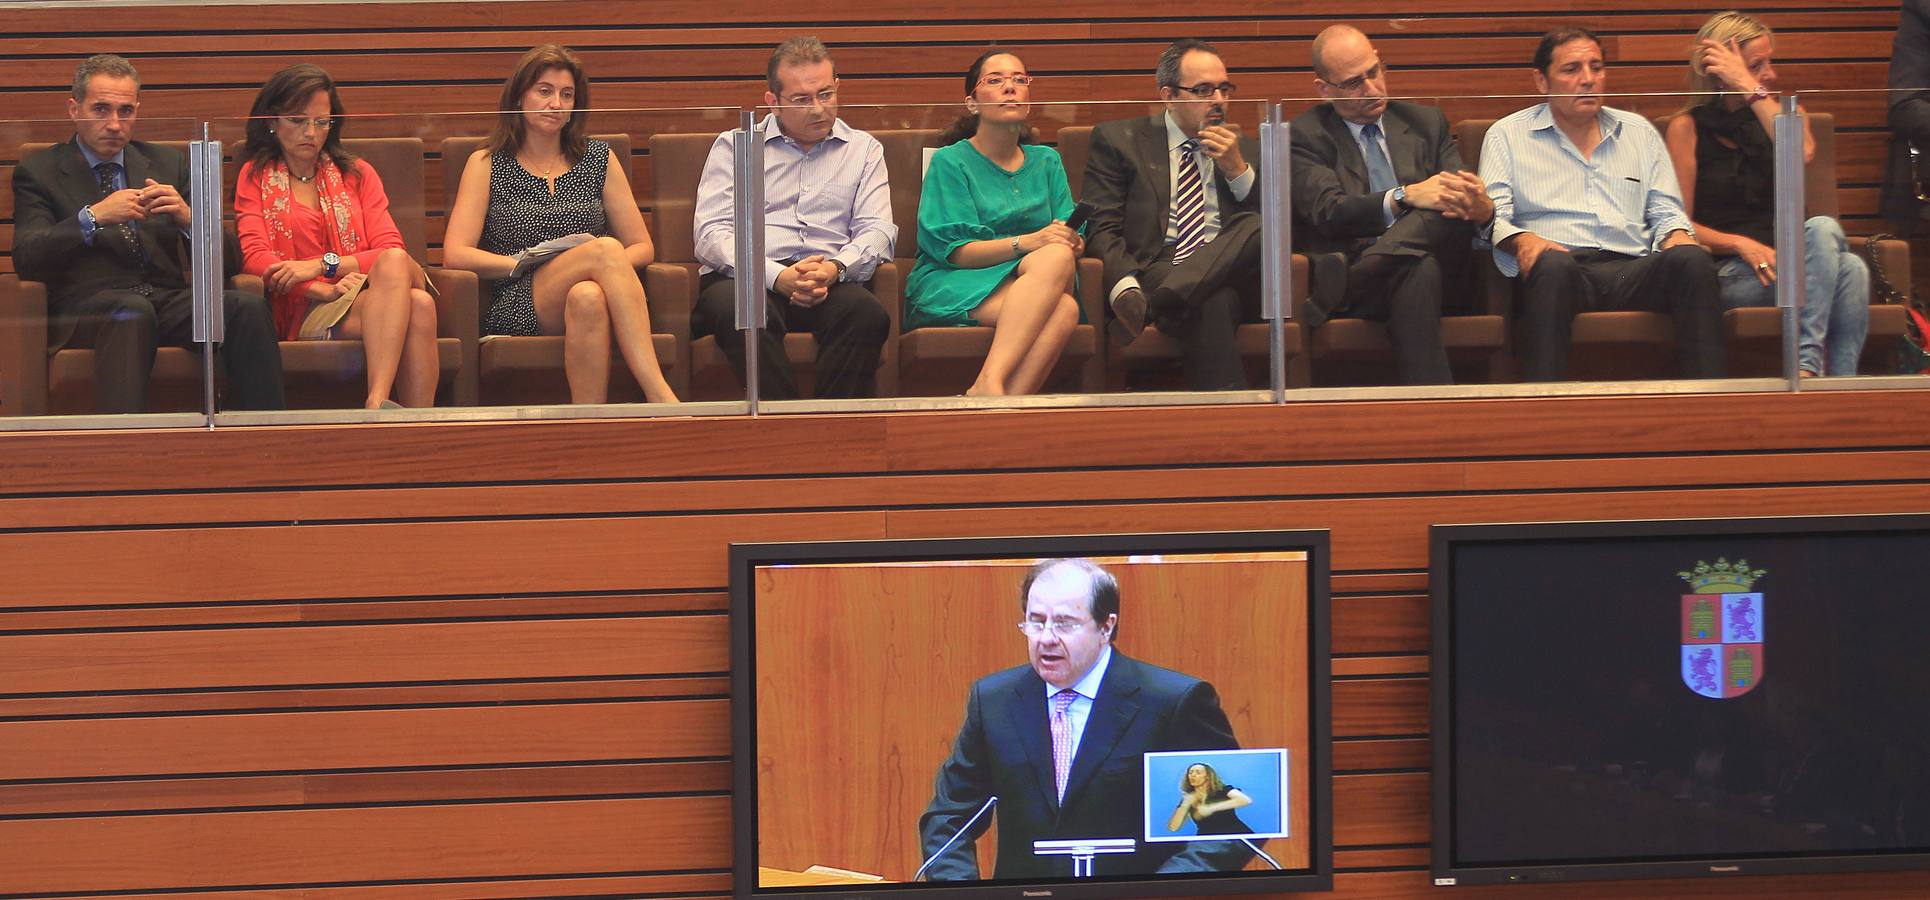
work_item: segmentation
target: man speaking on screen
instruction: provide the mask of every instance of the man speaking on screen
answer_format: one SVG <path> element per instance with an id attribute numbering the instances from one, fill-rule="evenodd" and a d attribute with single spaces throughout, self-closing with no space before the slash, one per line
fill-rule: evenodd
<path id="1" fill-rule="evenodd" d="M 1032 566 L 1020 591 L 1030 664 L 990 674 L 973 684 L 953 751 L 937 772 L 932 800 L 919 821 L 925 868 L 930 881 L 979 879 L 974 841 L 995 818 L 1000 826 L 994 879 L 1070 877 L 1073 865 L 1067 857 L 1034 855 L 1033 841 L 1139 837 L 1145 813 L 1143 754 L 1152 751 L 1235 749 L 1239 746 L 1213 686 L 1200 679 L 1131 659 L 1113 650 L 1120 623 L 1118 583 L 1109 572 L 1087 559 L 1049 559 Z M 1093 864 L 1094 876 L 1239 870 L 1254 854 L 1242 841 L 1138 842 L 1134 852 L 1098 855 Z"/>

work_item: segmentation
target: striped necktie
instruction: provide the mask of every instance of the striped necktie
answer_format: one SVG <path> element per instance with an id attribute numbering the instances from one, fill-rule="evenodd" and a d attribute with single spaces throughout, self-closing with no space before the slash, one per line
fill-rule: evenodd
<path id="1" fill-rule="evenodd" d="M 1206 221 L 1203 186 L 1196 155 L 1201 143 L 1196 139 L 1183 142 L 1179 148 L 1177 185 L 1173 212 L 1176 236 L 1173 262 L 1177 264 L 1185 259 L 1205 243 Z"/>

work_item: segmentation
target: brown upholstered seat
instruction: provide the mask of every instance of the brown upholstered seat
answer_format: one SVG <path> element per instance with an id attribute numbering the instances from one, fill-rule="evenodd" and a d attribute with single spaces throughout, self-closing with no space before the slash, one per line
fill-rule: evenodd
<path id="1" fill-rule="evenodd" d="M 693 285 L 697 284 L 699 264 L 694 255 L 694 204 L 703 166 L 718 135 L 712 134 L 656 134 L 650 139 L 654 218 L 659 261 L 686 267 Z M 692 339 L 686 334 L 684 343 L 689 358 L 685 361 L 692 399 L 742 399 L 746 394 L 713 335 Z M 897 265 L 887 262 L 876 271 L 871 288 L 890 317 L 891 327 L 880 354 L 877 387 L 879 396 L 894 396 L 897 390 L 897 357 L 900 274 Z M 812 397 L 817 349 L 815 338 L 808 332 L 786 334 L 783 348 L 802 396 Z M 689 299 L 694 306 L 698 294 L 693 290 Z"/>
<path id="2" fill-rule="evenodd" d="M 911 396 L 960 394 L 972 384 L 991 345 L 993 328 L 981 326 L 919 328 L 903 333 L 898 349 L 900 393 Z M 1078 299 L 1086 321 L 1074 329 L 1053 372 L 1042 388 L 1043 392 L 1100 392 L 1104 387 L 1104 355 L 1106 349 L 1099 337 L 1104 324 L 1105 306 L 1101 283 L 1103 274 L 1097 260 L 1083 259 L 1079 264 Z M 938 146 L 938 129 L 909 129 L 872 132 L 882 142 L 891 179 L 894 218 L 898 226 L 897 266 L 908 277 L 917 254 L 917 206 L 922 187 L 925 149 Z"/>
<path id="3" fill-rule="evenodd" d="M 1149 323 L 1138 339 L 1123 348 L 1110 346 L 1106 348 L 1106 383 L 1109 390 L 1120 391 L 1135 387 L 1172 388 L 1184 383 L 1180 369 L 1180 342 L 1161 333 L 1157 326 Z M 1250 385 L 1268 385 L 1271 350 L 1266 323 L 1250 323 L 1237 327 L 1236 344 L 1248 374 Z M 1093 126 L 1066 126 L 1058 130 L 1058 149 L 1064 161 L 1073 197 L 1081 197 Z M 1303 387 L 1309 382 L 1303 328 L 1297 321 L 1283 323 L 1289 387 Z M 1304 298 L 1308 283 L 1308 266 L 1306 258 L 1297 255 L 1292 258 L 1293 298 Z M 1104 287 L 1103 262 L 1091 258 L 1082 261 L 1082 278 L 1087 269 L 1096 272 L 1103 298 Z"/>
<path id="4" fill-rule="evenodd" d="M 559 336 L 495 336 L 481 336 L 478 346 L 479 400 L 483 405 L 528 405 L 568 403 L 569 393 L 563 366 L 563 338 Z M 664 375 L 681 398 L 687 390 L 682 366 L 679 336 L 688 336 L 687 316 L 695 286 L 694 273 L 686 272 L 681 266 L 652 263 L 642 275 L 651 317 L 653 347 Z M 485 143 L 481 137 L 449 137 L 441 142 L 445 212 L 451 208 L 468 158 Z M 608 393 L 608 402 L 640 402 L 645 398 L 613 344 Z M 592 136 L 609 143 L 620 165 L 629 163 L 631 145 L 627 134 Z M 492 293 L 485 283 L 478 294 L 478 318 Z"/>

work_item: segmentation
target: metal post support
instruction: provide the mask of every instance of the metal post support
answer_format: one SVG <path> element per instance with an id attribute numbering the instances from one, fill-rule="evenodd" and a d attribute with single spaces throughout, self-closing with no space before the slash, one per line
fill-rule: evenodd
<path id="1" fill-rule="evenodd" d="M 1781 108 L 1774 122 L 1775 256 L 1776 302 L 1781 314 L 1783 373 L 1791 392 L 1801 391 L 1798 355 L 1798 333 L 1805 296 L 1805 229 L 1804 128 L 1794 94 L 1785 94 L 1781 99 Z"/>
<path id="2" fill-rule="evenodd" d="M 1289 176 L 1290 140 L 1288 127 L 1283 118 L 1280 103 L 1267 103 L 1260 126 L 1260 174 L 1262 229 L 1262 316 L 1268 323 L 1270 350 L 1269 363 L 1274 402 L 1283 405 L 1286 400 L 1286 352 L 1284 334 L 1285 320 L 1291 316 L 1291 228 Z"/>
<path id="3" fill-rule="evenodd" d="M 753 417 L 759 413 L 759 342 L 766 319 L 764 273 L 764 178 L 763 143 L 756 131 L 756 110 L 743 110 L 740 116 L 740 127 L 734 134 L 734 191 L 733 225 L 735 241 L 736 326 L 745 342 L 746 371 L 745 376 L 748 411 Z"/>
<path id="4" fill-rule="evenodd" d="M 215 407 L 214 346 L 225 339 L 225 318 L 223 300 L 223 235 L 221 218 L 218 212 L 223 183 L 221 142 L 210 139 L 208 123 L 202 123 L 202 138 L 189 144 L 190 195 L 204 214 L 194 216 L 189 231 L 191 268 L 191 337 L 202 346 L 204 411 L 212 428 Z"/>

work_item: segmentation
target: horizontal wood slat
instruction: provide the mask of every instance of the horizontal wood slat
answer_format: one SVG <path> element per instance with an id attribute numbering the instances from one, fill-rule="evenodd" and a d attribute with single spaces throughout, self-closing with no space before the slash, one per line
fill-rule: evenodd
<path id="1" fill-rule="evenodd" d="M 313 626 L 0 636 L 0 694 L 147 690 L 151 689 L 332 684 L 348 680 L 358 683 L 528 679 L 719 672 L 728 668 L 728 632 L 725 617 L 715 615 L 361 626 Z"/>
<path id="2" fill-rule="evenodd" d="M 19 893 L 380 880 L 469 878 L 493 876 L 720 868 L 728 864 L 729 810 L 725 797 L 482 804 L 0 821 L 0 890 Z"/>
<path id="3" fill-rule="evenodd" d="M 413 707 L 510 703 L 667 698 L 717 697 L 729 694 L 726 675 L 658 678 L 607 678 L 529 682 L 500 682 L 335 688 L 191 691 L 37 696 L 0 698 L 0 719 L 39 717 L 69 717 L 314 709 Z"/>
<path id="4" fill-rule="evenodd" d="M 402 767 L 437 767 L 717 756 L 729 754 L 726 700 L 670 700 L 653 702 L 572 703 L 463 708 L 337 711 L 0 722 L 0 781 L 223 773 L 276 772 Z"/>

